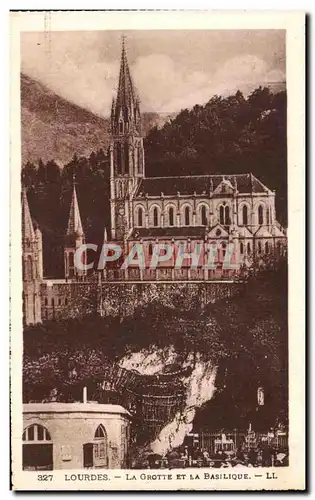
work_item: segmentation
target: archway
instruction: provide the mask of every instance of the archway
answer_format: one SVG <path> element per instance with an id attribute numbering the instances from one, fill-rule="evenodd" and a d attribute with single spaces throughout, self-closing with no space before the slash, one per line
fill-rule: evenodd
<path id="1" fill-rule="evenodd" d="M 93 444 L 94 442 L 94 467 L 108 467 L 108 447 L 106 430 L 101 423 L 97 428 L 95 432 L 94 439 Z"/>

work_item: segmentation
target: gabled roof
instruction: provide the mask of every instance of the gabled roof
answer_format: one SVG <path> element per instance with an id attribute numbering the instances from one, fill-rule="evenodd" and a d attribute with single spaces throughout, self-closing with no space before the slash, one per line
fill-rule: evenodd
<path id="1" fill-rule="evenodd" d="M 178 194 L 192 196 L 193 194 L 200 195 L 204 194 L 208 196 L 210 192 L 216 189 L 224 179 L 233 186 L 235 185 L 239 193 L 265 193 L 270 190 L 265 186 L 255 177 L 250 173 L 246 174 L 228 175 L 212 175 L 190 176 L 155 177 L 149 177 L 141 180 L 135 195 L 135 197 L 143 197 L 146 195 L 159 197 L 162 193 L 166 196 L 175 196 Z"/>
<path id="2" fill-rule="evenodd" d="M 67 232 L 67 236 L 78 235 L 82 235 L 84 234 L 81 220 L 80 213 L 75 186 L 74 184 L 73 189 L 72 198 L 71 203 L 68 222 Z"/>
<path id="3" fill-rule="evenodd" d="M 210 229 L 207 234 L 208 237 L 211 238 L 224 237 L 228 237 L 229 233 L 227 229 L 223 226 L 220 224 L 218 223 Z"/>
<path id="4" fill-rule="evenodd" d="M 251 227 L 245 226 L 239 226 L 238 230 L 240 238 L 241 237 L 246 238 L 250 237 L 251 239 L 253 236 L 253 234 L 250 228 Z"/>

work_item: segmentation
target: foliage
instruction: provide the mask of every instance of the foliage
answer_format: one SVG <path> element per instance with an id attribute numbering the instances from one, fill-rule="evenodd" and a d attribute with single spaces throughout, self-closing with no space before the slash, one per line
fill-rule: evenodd
<path id="1" fill-rule="evenodd" d="M 87 241 L 91 243 L 103 244 L 104 227 L 109 227 L 109 176 L 108 159 L 104 151 L 100 150 L 96 153 L 92 153 L 89 158 L 73 156 L 72 160 L 62 169 L 53 161 L 48 161 L 45 165 L 40 159 L 37 166 L 28 162 L 22 170 L 22 182 L 28 189 L 28 195 L 31 213 L 43 233 L 44 262 L 45 276 L 63 277 L 63 250 L 72 194 L 74 178 L 75 180 L 82 221 Z"/>
<path id="2" fill-rule="evenodd" d="M 150 131 L 145 141 L 147 172 L 148 176 L 190 175 L 216 173 L 223 174 L 245 173 L 251 172 L 270 188 L 277 191 L 276 199 L 280 222 L 286 226 L 287 157 L 286 148 L 286 95 L 284 91 L 274 94 L 267 88 L 260 87 L 249 95 L 247 100 L 240 91 L 226 98 L 214 95 L 205 106 L 195 105 L 192 110 L 185 109 L 160 129 L 156 127 Z"/>

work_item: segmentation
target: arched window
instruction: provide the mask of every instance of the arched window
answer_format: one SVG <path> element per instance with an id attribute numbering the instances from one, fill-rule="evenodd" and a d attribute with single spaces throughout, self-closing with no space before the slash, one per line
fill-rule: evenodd
<path id="1" fill-rule="evenodd" d="M 243 242 L 240 242 L 240 253 L 243 254 L 244 252 L 244 246 Z"/>
<path id="2" fill-rule="evenodd" d="M 262 246 L 260 241 L 258 241 L 258 254 L 261 254 L 262 250 Z"/>
<path id="3" fill-rule="evenodd" d="M 243 225 L 248 225 L 248 208 L 245 204 L 242 209 L 242 221 Z"/>
<path id="4" fill-rule="evenodd" d="M 106 433 L 104 428 L 102 424 L 100 424 L 97 428 L 95 432 L 94 438 L 102 438 L 106 437 Z"/>
<path id="5" fill-rule="evenodd" d="M 144 209 L 140 208 L 138 210 L 138 226 L 142 227 L 143 225 L 143 210 Z"/>
<path id="6" fill-rule="evenodd" d="M 230 210 L 228 206 L 225 206 L 225 225 L 230 225 Z"/>
<path id="7" fill-rule="evenodd" d="M 279 240 L 277 243 L 277 251 L 278 255 L 281 255 L 282 251 L 281 253 L 281 244 Z"/>
<path id="8" fill-rule="evenodd" d="M 153 247 L 152 243 L 149 243 L 149 248 L 148 246 L 149 254 L 151 257 L 153 253 Z"/>
<path id="9" fill-rule="evenodd" d="M 100 466 L 107 466 L 107 437 L 106 432 L 104 427 L 101 423 L 97 428 L 95 432 L 94 439 L 94 465 L 99 467 Z"/>
<path id="10" fill-rule="evenodd" d="M 74 267 L 74 255 L 71 251 L 69 254 L 69 267 Z"/>
<path id="11" fill-rule="evenodd" d="M 221 205 L 219 209 L 219 216 L 220 224 L 224 225 L 225 219 L 225 214 L 224 207 Z"/>
<path id="12" fill-rule="evenodd" d="M 247 252 L 249 256 L 251 253 L 251 246 L 249 241 L 247 244 Z"/>
<path id="13" fill-rule="evenodd" d="M 51 303 L 51 304 L 53 308 L 55 304 L 54 299 L 55 298 L 52 298 Z"/>
<path id="14" fill-rule="evenodd" d="M 117 173 L 120 174 L 121 172 L 121 148 L 119 142 L 116 146 L 117 165 Z"/>
<path id="15" fill-rule="evenodd" d="M 153 212 L 153 224 L 155 227 L 158 226 L 158 211 L 157 207 L 154 207 Z"/>
<path id="16" fill-rule="evenodd" d="M 124 171 L 125 173 L 129 173 L 129 148 L 127 143 L 125 143 L 124 148 Z"/>
<path id="17" fill-rule="evenodd" d="M 230 210 L 228 206 L 225 206 L 221 205 L 219 209 L 219 216 L 220 224 L 225 225 L 230 225 Z"/>
<path id="18" fill-rule="evenodd" d="M 68 300 L 69 299 L 65 298 L 65 306 L 69 305 L 68 304 Z"/>
<path id="19" fill-rule="evenodd" d="M 261 225 L 263 224 L 263 207 L 261 204 L 258 208 L 258 224 Z"/>
<path id="20" fill-rule="evenodd" d="M 45 298 L 45 306 L 49 305 L 48 304 L 48 300 L 49 299 Z"/>
<path id="21" fill-rule="evenodd" d="M 188 226 L 190 225 L 190 209 L 189 207 L 185 207 L 185 225 Z"/>
<path id="22" fill-rule="evenodd" d="M 269 244 L 266 240 L 265 247 L 265 253 L 268 254 L 269 254 Z"/>
<path id="23" fill-rule="evenodd" d="M 119 132 L 122 133 L 123 133 L 123 123 L 121 120 L 119 123 Z"/>
<path id="24" fill-rule="evenodd" d="M 58 304 L 60 307 L 61 303 L 61 298 L 59 298 L 58 300 Z"/>
<path id="25" fill-rule="evenodd" d="M 174 209 L 175 208 L 171 207 L 169 209 L 169 224 L 170 226 L 174 226 Z"/>
<path id="26" fill-rule="evenodd" d="M 44 427 L 38 424 L 33 424 L 25 429 L 23 433 L 22 440 L 28 442 L 52 442 L 51 437 L 49 431 Z"/>
<path id="27" fill-rule="evenodd" d="M 37 424 L 33 424 L 25 429 L 22 436 L 23 448 L 23 470 L 53 470 L 53 445 L 49 431 L 41 425 Z"/>
<path id="28" fill-rule="evenodd" d="M 30 255 L 27 257 L 26 268 L 26 279 L 28 280 L 32 280 L 33 278 L 33 263 L 32 258 Z"/>
<path id="29" fill-rule="evenodd" d="M 202 225 L 206 226 L 207 224 L 206 207 L 203 205 L 201 208 L 201 225 Z"/>
<path id="30" fill-rule="evenodd" d="M 267 208 L 266 211 L 266 224 L 269 225 L 270 223 L 270 215 L 269 208 Z"/>

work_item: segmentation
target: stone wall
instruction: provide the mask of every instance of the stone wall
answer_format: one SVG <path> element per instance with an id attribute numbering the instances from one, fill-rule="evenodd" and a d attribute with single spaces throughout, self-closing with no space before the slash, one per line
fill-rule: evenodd
<path id="1" fill-rule="evenodd" d="M 188 310 L 197 310 L 208 304 L 224 298 L 230 297 L 240 292 L 245 284 L 238 282 L 227 281 L 217 282 L 213 281 L 196 283 L 191 282 L 104 282 L 100 283 L 95 280 L 89 280 L 85 282 L 59 282 L 55 281 L 43 282 L 41 291 L 42 309 L 42 319 L 52 319 L 81 317 L 88 314 L 98 313 L 104 316 L 116 316 L 125 317 L 133 314 L 138 307 L 147 305 L 153 302 L 160 302 L 161 305 Z"/>

